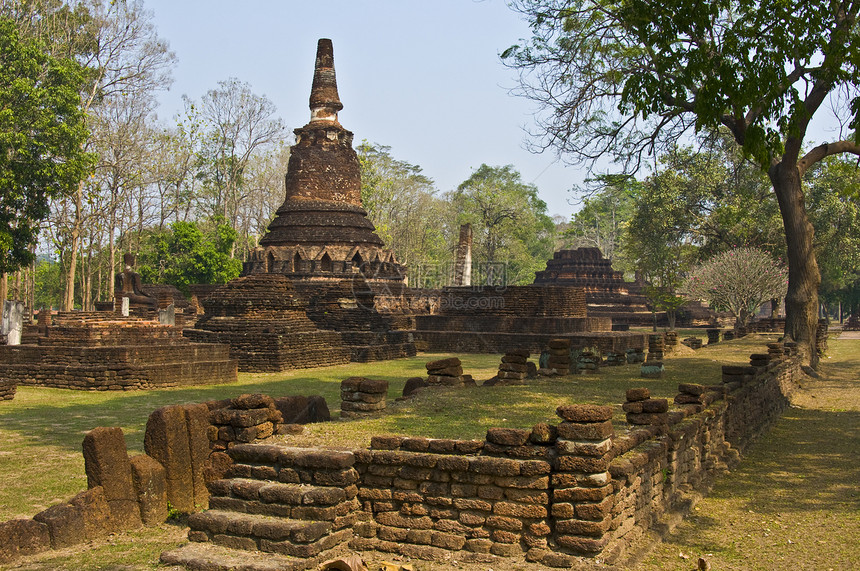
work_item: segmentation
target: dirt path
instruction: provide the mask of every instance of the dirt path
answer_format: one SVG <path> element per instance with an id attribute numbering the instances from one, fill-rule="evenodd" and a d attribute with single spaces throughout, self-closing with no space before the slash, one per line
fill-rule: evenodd
<path id="1" fill-rule="evenodd" d="M 635 569 L 644 571 L 696 569 L 700 558 L 714 570 L 834 570 L 860 569 L 860 398 L 860 339 L 840 339 L 830 342 L 830 357 L 822 361 L 819 379 L 809 379 L 794 397 L 792 406 L 769 433 L 747 451 L 739 468 L 719 480 L 710 494 L 699 503 L 691 515 Z"/>

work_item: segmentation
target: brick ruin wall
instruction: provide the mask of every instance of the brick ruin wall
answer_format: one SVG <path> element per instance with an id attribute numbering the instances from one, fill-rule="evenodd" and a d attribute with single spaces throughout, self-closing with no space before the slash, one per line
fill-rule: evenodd
<path id="1" fill-rule="evenodd" d="M 237 380 L 237 362 L 230 358 L 228 346 L 213 344 L 194 344 L 183 338 L 179 328 L 131 319 L 106 319 L 103 315 L 97 321 L 85 322 L 83 318 L 73 323 L 61 315 L 56 325 L 34 327 L 37 331 L 28 344 L 0 347 L 0 377 L 17 384 L 88 390 L 125 390 L 183 386 L 214 382 L 229 383 Z"/>
<path id="2" fill-rule="evenodd" d="M 510 350 L 524 348 L 539 354 L 551 338 L 569 337 L 574 347 L 595 347 L 604 352 L 619 352 L 644 346 L 644 334 L 612 331 L 612 320 L 607 317 L 587 317 L 585 292 L 582 288 L 547 286 L 509 286 L 498 291 L 493 287 L 476 288 L 460 287 L 443 289 L 432 301 L 430 315 L 415 315 L 415 340 L 428 351 L 462 353 L 503 353 Z"/>
<path id="3" fill-rule="evenodd" d="M 166 407 L 153 413 L 147 427 L 147 452 L 164 473 L 151 465 L 147 477 L 163 480 L 164 498 L 186 512 L 207 506 L 210 491 L 219 490 L 219 510 L 230 505 L 266 511 L 287 509 L 254 494 L 269 482 L 316 482 L 337 477 L 344 492 L 339 504 L 316 510 L 335 524 L 327 542 L 348 542 L 353 549 L 370 549 L 432 560 L 491 561 L 495 557 L 521 556 L 549 567 L 571 567 L 580 556 L 599 556 L 609 562 L 623 560 L 631 546 L 670 512 L 689 508 L 693 492 L 704 489 L 713 477 L 738 460 L 740 451 L 779 417 L 801 372 L 797 358 L 756 356 L 751 367 L 724 367 L 723 384 L 717 386 L 685 385 L 673 409 L 657 408 L 660 412 L 627 415 L 631 428 L 617 432 L 612 422 L 613 408 L 593 405 L 559 406 L 560 424 L 538 424 L 530 429 L 490 429 L 483 441 L 374 436 L 369 449 L 342 451 L 289 449 L 282 446 L 246 444 L 287 427 L 274 400 L 263 395 L 247 395 L 230 402 Z M 23 545 L 0 552 L 8 559 L 27 552 L 27 526 L 38 528 L 50 544 L 62 545 L 61 531 L 52 531 L 44 513 L 33 520 L 14 520 L 0 525 Z M 259 479 L 256 487 L 233 490 L 226 482 L 204 492 L 205 483 L 223 478 Z M 127 504 L 115 503 L 119 521 L 138 526 Z M 135 473 L 141 474 L 150 462 L 132 459 Z M 90 480 L 92 488 L 112 478 L 105 475 Z M 211 538 L 205 530 L 195 532 L 198 541 Z M 88 512 L 80 506 L 69 511 L 80 516 Z"/>

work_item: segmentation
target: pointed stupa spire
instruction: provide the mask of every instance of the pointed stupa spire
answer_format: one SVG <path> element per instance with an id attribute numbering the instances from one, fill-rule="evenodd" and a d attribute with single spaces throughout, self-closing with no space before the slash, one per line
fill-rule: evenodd
<path id="1" fill-rule="evenodd" d="M 314 75 L 310 98 L 311 122 L 318 121 L 329 121 L 338 122 L 337 114 L 343 107 L 338 95 L 334 63 L 332 40 L 323 38 L 318 41 Z"/>

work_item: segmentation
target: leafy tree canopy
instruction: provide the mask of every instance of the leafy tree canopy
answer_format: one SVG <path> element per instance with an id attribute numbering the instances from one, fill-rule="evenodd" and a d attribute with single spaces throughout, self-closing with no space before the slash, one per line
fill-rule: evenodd
<path id="1" fill-rule="evenodd" d="M 674 147 L 681 136 L 696 133 L 712 133 L 725 126 L 742 149 L 768 173 L 784 223 L 790 287 L 786 298 L 786 335 L 796 341 L 813 366 L 817 364 L 815 345 L 820 277 L 813 246 L 814 231 L 806 211 L 801 178 L 812 165 L 829 156 L 844 153 L 860 154 L 857 131 L 860 120 L 860 36 L 857 19 L 860 3 L 844 0 L 787 3 L 780 0 L 708 0 L 700 3 L 687 0 L 517 0 L 513 3 L 531 22 L 533 39 L 505 50 L 501 57 L 521 73 L 521 92 L 543 106 L 537 134 L 540 147 L 555 147 L 566 156 L 592 163 L 603 156 L 613 158 L 629 170 L 638 170 L 644 155 Z M 813 115 L 828 107 L 853 133 L 842 130 L 836 140 L 805 149 L 804 143 Z"/>
<path id="2" fill-rule="evenodd" d="M 36 244 L 40 223 L 49 213 L 49 199 L 72 192 L 91 169 L 94 161 L 92 156 L 82 151 L 82 144 L 88 136 L 81 107 L 80 92 L 84 85 L 82 69 L 74 60 L 51 57 L 39 42 L 21 38 L 14 21 L 0 18 L 0 272 L 11 272 L 32 262 L 34 258 L 31 248 Z"/>
<path id="3" fill-rule="evenodd" d="M 536 186 L 521 181 L 521 175 L 510 165 L 493 167 L 483 164 L 449 196 L 457 210 L 460 224 L 471 223 L 473 231 L 473 260 L 479 262 L 504 262 L 507 266 L 506 284 L 527 284 L 533 282 L 535 271 L 542 269 L 552 254 L 555 228 L 551 218 L 546 214 L 546 203 L 538 197 Z"/>
<path id="4" fill-rule="evenodd" d="M 187 295 L 191 284 L 222 284 L 239 276 L 242 268 L 241 261 L 230 256 L 237 234 L 223 219 L 218 218 L 207 224 L 178 221 L 171 224 L 169 230 L 151 230 L 143 241 L 143 248 L 138 255 L 138 270 L 144 283 L 161 283 L 174 285 Z"/>

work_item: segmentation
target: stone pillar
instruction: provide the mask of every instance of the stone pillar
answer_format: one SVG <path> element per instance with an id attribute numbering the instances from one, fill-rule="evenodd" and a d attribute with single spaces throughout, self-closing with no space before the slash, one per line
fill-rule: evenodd
<path id="1" fill-rule="evenodd" d="M 507 352 L 502 358 L 498 373 L 498 378 L 511 381 L 523 381 L 528 375 L 528 359 L 531 353 L 527 350 L 513 350 Z"/>
<path id="2" fill-rule="evenodd" d="M 599 553 L 607 544 L 606 532 L 610 529 L 613 497 L 608 454 L 611 450 L 614 431 L 611 421 L 613 410 L 608 406 L 579 404 L 559 406 L 556 412 L 564 421 L 558 425 L 558 438 L 556 445 L 555 471 L 552 476 L 551 484 L 553 491 L 551 510 L 554 543 L 568 552 L 578 555 L 591 555 Z"/>
<path id="3" fill-rule="evenodd" d="M 137 501 L 137 495 L 134 487 L 131 467 L 122 430 L 118 427 L 98 427 L 86 433 L 83 443 L 83 454 L 89 487 L 102 486 L 110 512 L 112 529 L 130 529 L 141 525 L 140 512 Z"/>
<path id="4" fill-rule="evenodd" d="M 195 508 L 195 499 L 188 427 L 184 408 L 180 405 L 164 406 L 152 412 L 147 422 L 145 431 L 144 446 L 146 453 L 160 463 L 165 470 L 167 499 L 174 508 L 183 513 L 192 513 Z"/>
<path id="5" fill-rule="evenodd" d="M 464 387 L 462 363 L 458 357 L 452 357 L 426 363 L 425 367 L 428 373 L 427 384 L 431 386 L 445 386 Z"/>
<path id="6" fill-rule="evenodd" d="M 569 375 L 571 362 L 570 357 L 570 339 L 559 338 L 550 340 L 548 344 L 550 354 L 547 365 L 551 369 L 555 369 L 560 375 Z"/>
<path id="7" fill-rule="evenodd" d="M 2 319 L 2 323 L 0 323 L 0 334 L 6 336 L 6 345 L 20 345 L 23 326 L 23 318 L 25 307 L 23 302 L 11 300 L 4 300 Z"/>
<path id="8" fill-rule="evenodd" d="M 706 329 L 708 340 L 708 344 L 714 344 L 720 342 L 720 336 L 721 330 L 716 328 Z"/>
<path id="9" fill-rule="evenodd" d="M 121 316 L 128 317 L 130 313 L 130 299 L 125 296 L 121 298 Z"/>
<path id="10" fill-rule="evenodd" d="M 472 262 L 471 258 L 472 236 L 472 229 L 470 224 L 465 224 L 460 227 L 459 239 L 456 257 L 456 261 L 453 284 L 455 286 L 471 286 L 471 270 Z"/>

